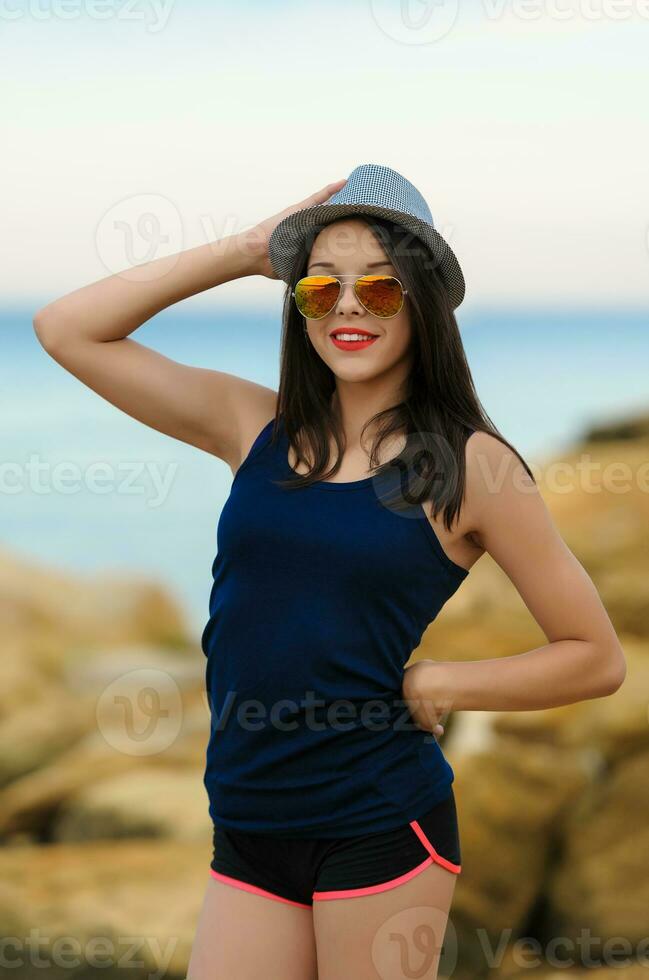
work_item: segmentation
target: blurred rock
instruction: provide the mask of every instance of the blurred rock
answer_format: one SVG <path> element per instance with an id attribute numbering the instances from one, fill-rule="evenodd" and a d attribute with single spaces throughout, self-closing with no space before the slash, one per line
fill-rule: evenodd
<path id="1" fill-rule="evenodd" d="M 621 442 L 641 440 L 649 443 L 649 415 L 640 415 L 638 416 L 615 420 L 592 426 L 584 433 L 583 443 L 600 442 Z"/>
<path id="2" fill-rule="evenodd" d="M 43 699 L 52 680 L 48 673 L 34 664 L 21 645 L 15 638 L 5 636 L 2 641 L 1 649 L 2 659 L 1 663 L 0 704 L 0 727 L 8 715 L 15 713 L 33 702 Z M 0 736 L 0 753 L 2 753 L 3 740 Z M 0 597 L 0 607 L 3 602 Z"/>
<path id="3" fill-rule="evenodd" d="M 93 721 L 92 706 L 74 697 L 59 682 L 51 682 L 45 690 L 39 690 L 40 699 L 26 705 L 17 704 L 15 712 L 9 713 L 0 724 L 0 787 L 33 771 L 41 769 L 79 740 L 91 726 Z"/>
<path id="4" fill-rule="evenodd" d="M 183 690 L 194 691 L 204 684 L 205 660 L 202 652 L 190 647 L 182 651 L 171 651 L 152 643 L 129 643 L 99 648 L 95 646 L 87 650 L 84 656 L 77 657 L 65 665 L 64 679 L 69 688 L 77 692 L 97 694 L 116 679 L 134 671 L 148 668 L 163 671 L 171 676 L 175 684 Z"/>
<path id="5" fill-rule="evenodd" d="M 203 842 L 211 840 L 212 826 L 208 812 L 208 800 L 203 781 L 203 766 L 185 771 L 140 767 L 136 773 L 129 772 L 91 784 L 70 797 L 59 809 L 52 830 L 53 839 L 61 841 L 133 837 L 171 837 L 176 839 Z"/>
<path id="6" fill-rule="evenodd" d="M 68 980 L 72 974 L 87 977 L 100 973 L 107 980 L 119 980 L 127 971 L 130 980 L 150 980 L 154 976 L 170 980 L 184 980 L 204 891 L 210 879 L 211 842 L 202 842 L 140 839 L 131 841 L 89 842 L 19 847 L 0 849 L 0 934 L 11 939 L 11 976 L 17 980 L 29 980 L 46 967 L 48 980 Z"/>
<path id="7" fill-rule="evenodd" d="M 551 909 L 548 928 L 553 932 L 574 939 L 586 926 L 598 937 L 619 937 L 633 943 L 647 942 L 649 918 L 649 747 L 620 761 L 574 803 L 563 830 L 562 857 L 549 882 L 548 893 Z"/>
<path id="8" fill-rule="evenodd" d="M 522 745 L 515 739 L 500 737 L 489 751 L 457 758 L 448 755 L 456 776 L 454 786 L 460 831 L 462 870 L 457 882 L 453 904 L 453 921 L 467 974 L 482 977 L 489 965 L 486 959 L 485 943 L 496 949 L 504 930 L 515 935 L 524 926 L 542 888 L 559 846 L 562 820 L 590 781 L 579 754 L 566 749 L 558 756 L 550 746 L 533 743 Z"/>
<path id="9" fill-rule="evenodd" d="M 611 957 L 613 964 L 609 967 L 586 968 L 565 966 L 560 964 L 574 958 L 579 960 L 579 953 L 563 950 L 549 957 L 557 961 L 557 968 L 548 970 L 547 965 L 542 963 L 537 967 L 533 965 L 537 957 L 528 945 L 527 952 L 512 962 L 508 961 L 503 968 L 490 973 L 490 980 L 593 980 L 594 971 L 598 980 L 646 980 L 647 968 L 635 963 L 624 965 L 625 957 L 618 952 L 617 957 Z M 521 960 L 528 965 L 521 968 Z"/>
<path id="10" fill-rule="evenodd" d="M 149 767 L 182 771 L 187 768 L 197 769 L 204 767 L 206 747 L 210 729 L 209 713 L 206 706 L 177 705 L 173 711 L 164 707 L 167 702 L 161 701 L 154 714 L 148 713 L 146 724 L 153 717 L 154 724 L 146 738 L 133 738 L 133 733 L 125 729 L 123 711 L 112 719 L 110 712 L 105 716 L 93 706 L 93 725 L 87 724 L 87 731 L 68 749 L 60 752 L 46 765 L 14 780 L 0 791 L 0 837 L 23 832 L 42 834 L 56 821 L 59 810 L 84 792 L 90 792 L 93 785 L 117 775 L 128 774 L 127 782 L 134 788 L 141 773 Z M 143 723 L 138 719 L 136 734 L 144 735 Z M 208 803 L 206 795 L 202 801 L 206 812 Z"/>
<path id="11" fill-rule="evenodd" d="M 50 764 L 13 781 L 0 792 L 0 837 L 19 832 L 43 833 L 62 802 L 81 790 L 90 783 L 126 770 L 131 770 L 142 763 L 138 757 L 114 751 L 98 732 L 86 735 L 68 750 L 62 753 Z"/>
<path id="12" fill-rule="evenodd" d="M 63 662 L 84 654 L 86 646 L 146 642 L 174 648 L 187 645 L 187 629 L 183 613 L 167 589 L 140 576 L 127 573 L 115 574 L 74 575 L 20 558 L 0 549 L 0 619 L 3 629 L 3 643 L 19 644 L 31 663 L 49 671 L 56 671 Z"/>

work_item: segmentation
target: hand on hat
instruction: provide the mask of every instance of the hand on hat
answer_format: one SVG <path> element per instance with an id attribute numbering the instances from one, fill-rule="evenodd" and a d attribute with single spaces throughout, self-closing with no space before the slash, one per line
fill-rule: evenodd
<path id="1" fill-rule="evenodd" d="M 341 189 L 347 181 L 347 177 L 328 184 L 303 200 L 289 206 L 281 212 L 265 219 L 252 228 L 242 233 L 238 237 L 242 238 L 247 249 L 254 249 L 255 257 L 255 269 L 256 273 L 275 280 L 279 278 L 272 267 L 268 254 L 268 242 L 274 229 L 284 218 L 298 210 L 323 203 L 330 197 Z"/>

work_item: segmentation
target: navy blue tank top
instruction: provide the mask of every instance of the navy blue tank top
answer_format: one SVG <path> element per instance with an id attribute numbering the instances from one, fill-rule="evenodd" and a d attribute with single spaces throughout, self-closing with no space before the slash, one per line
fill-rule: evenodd
<path id="1" fill-rule="evenodd" d="M 378 474 L 353 482 L 318 482 L 304 488 L 287 490 L 274 484 L 294 474 L 288 460 L 289 443 L 281 418 L 276 445 L 272 445 L 273 419 L 262 429 L 236 473 L 218 522 L 208 620 L 201 637 L 211 721 L 204 779 L 212 822 L 237 831 L 303 837 L 338 837 L 389 830 L 418 817 L 449 795 L 454 773 L 432 733 L 417 728 L 400 692 L 404 667 L 425 630 L 469 572 L 446 555 L 420 504 L 404 512 L 384 504 L 385 477 L 377 494 Z"/>

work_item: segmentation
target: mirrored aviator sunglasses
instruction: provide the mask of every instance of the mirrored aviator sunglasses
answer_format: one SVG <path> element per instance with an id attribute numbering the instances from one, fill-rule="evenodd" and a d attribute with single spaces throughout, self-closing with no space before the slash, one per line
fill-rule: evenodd
<path id="1" fill-rule="evenodd" d="M 407 291 L 396 277 L 383 275 L 343 276 L 316 276 L 304 277 L 298 281 L 291 293 L 301 314 L 307 319 L 321 319 L 330 313 L 337 303 L 343 288 L 343 280 L 352 279 L 355 294 L 362 306 L 371 314 L 380 318 L 390 318 L 395 316 L 401 311 Z"/>

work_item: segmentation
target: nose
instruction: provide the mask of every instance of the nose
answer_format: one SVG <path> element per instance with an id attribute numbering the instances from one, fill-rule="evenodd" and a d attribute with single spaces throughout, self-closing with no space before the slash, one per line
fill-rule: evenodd
<path id="1" fill-rule="evenodd" d="M 353 282 L 343 282 L 341 285 L 341 291 L 335 308 L 335 312 L 345 316 L 353 314 L 360 316 L 367 312 L 360 302 L 355 294 Z"/>

